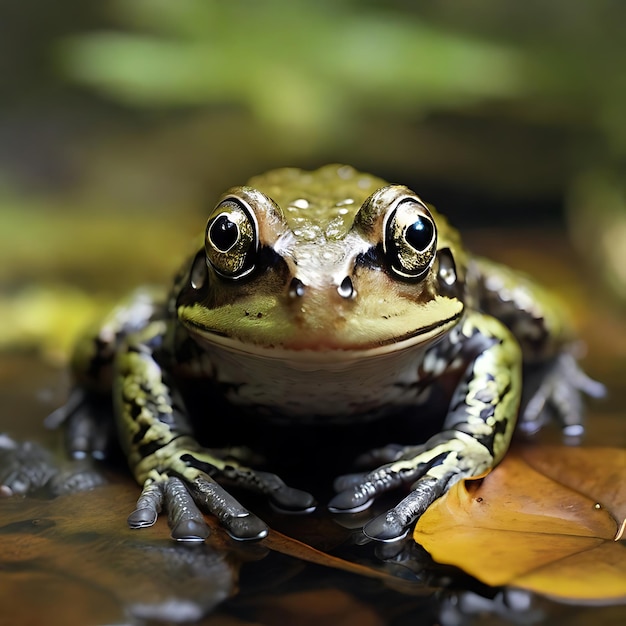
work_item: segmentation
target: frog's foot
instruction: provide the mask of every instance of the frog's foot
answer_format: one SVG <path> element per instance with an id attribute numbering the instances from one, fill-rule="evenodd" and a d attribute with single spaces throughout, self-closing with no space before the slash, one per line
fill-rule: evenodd
<path id="1" fill-rule="evenodd" d="M 97 399 L 79 387 L 75 387 L 71 392 L 66 403 L 48 415 L 44 422 L 47 428 L 57 428 L 63 423 L 66 448 L 72 459 L 83 459 L 91 457 L 97 460 L 103 460 L 107 455 L 107 449 L 114 438 L 114 424 L 110 407 L 103 405 L 102 398 Z"/>
<path id="2" fill-rule="evenodd" d="M 76 462 L 60 467 L 56 464 L 51 454 L 38 444 L 31 442 L 17 442 L 6 435 L 0 435 L 0 496 L 24 495 L 43 488 L 49 495 L 55 496 L 87 490 L 106 483 L 104 477 L 94 469 L 88 461 Z"/>
<path id="3" fill-rule="evenodd" d="M 404 448 L 401 455 L 397 446 L 389 446 L 373 453 L 377 456 L 388 454 L 396 457 L 393 461 L 367 473 L 339 477 L 335 482 L 335 488 L 338 492 L 328 505 L 332 512 L 354 512 L 366 509 L 375 498 L 389 491 L 404 486 L 409 486 L 411 491 L 398 505 L 367 523 L 362 532 L 369 538 L 381 541 L 396 541 L 405 537 L 413 522 L 422 515 L 427 508 L 450 487 L 460 479 L 482 474 L 493 466 L 493 457 L 488 449 L 468 434 L 458 431 L 445 431 L 434 436 L 422 446 Z"/>
<path id="4" fill-rule="evenodd" d="M 574 355 L 569 352 L 563 352 L 545 366 L 530 374 L 524 384 L 530 393 L 523 398 L 518 427 L 527 434 L 533 434 L 541 428 L 550 416 L 555 416 L 562 426 L 564 436 L 568 438 L 580 438 L 584 432 L 584 424 L 583 395 L 601 399 L 606 393 L 604 385 L 588 377 L 581 369 Z"/>
<path id="5" fill-rule="evenodd" d="M 6 435 L 0 434 L 0 495 L 4 496 L 21 495 L 34 491 L 46 485 L 49 481 L 58 471 L 50 454 L 44 448 L 33 442 L 17 442 Z"/>
<path id="6" fill-rule="evenodd" d="M 192 543 L 204 541 L 210 534 L 210 529 L 185 483 L 178 476 L 156 475 L 145 482 L 141 495 L 137 502 L 137 507 L 128 518 L 128 523 L 131 528 L 140 528 L 150 526 L 155 522 L 164 505 L 167 509 L 172 538 L 180 542 Z M 268 531 L 267 527 L 261 520 L 250 514 L 213 481 L 204 479 L 206 483 L 214 488 L 215 506 L 213 511 L 226 527 L 229 533 L 239 539 L 259 539 L 265 537 Z M 246 529 L 241 522 L 245 517 Z M 209 491 L 208 486 L 204 491 Z"/>
<path id="7" fill-rule="evenodd" d="M 168 470 L 161 474 L 153 470 L 146 481 L 135 511 L 127 518 L 130 528 L 139 528 L 153 525 L 162 508 L 166 508 L 173 539 L 185 542 L 203 541 L 209 534 L 209 529 L 200 510 L 216 517 L 231 537 L 238 540 L 248 540 L 261 539 L 267 535 L 267 525 L 244 507 L 224 489 L 217 481 L 266 495 L 274 506 L 282 510 L 297 513 L 307 513 L 315 509 L 315 501 L 310 494 L 287 486 L 277 475 L 240 466 L 232 459 L 228 463 L 216 457 L 208 450 L 181 450 L 166 462 Z"/>

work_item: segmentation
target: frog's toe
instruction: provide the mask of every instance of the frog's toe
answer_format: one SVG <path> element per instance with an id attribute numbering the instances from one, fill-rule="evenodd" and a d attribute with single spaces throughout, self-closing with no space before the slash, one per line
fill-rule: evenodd
<path id="1" fill-rule="evenodd" d="M 347 491 L 338 494 L 331 499 L 327 506 L 328 510 L 332 513 L 357 513 L 368 509 L 374 501 L 374 498 L 362 498 L 353 494 L 352 492 Z"/>
<path id="2" fill-rule="evenodd" d="M 254 474 L 260 485 L 259 490 L 269 496 L 272 505 L 282 512 L 300 514 L 307 514 L 313 512 L 316 507 L 316 502 L 313 496 L 307 492 L 290 487 L 283 482 L 277 475 L 267 472 L 255 471 Z"/>
<path id="3" fill-rule="evenodd" d="M 164 481 L 148 479 L 144 485 L 142 492 L 137 502 L 135 510 L 129 516 L 127 521 L 130 528 L 134 529 L 147 527 L 151 526 L 155 523 L 162 508 L 164 497 Z"/>
<path id="4" fill-rule="evenodd" d="M 383 466 L 365 475 L 349 475 L 338 478 L 335 482 L 335 488 L 339 491 L 328 504 L 330 512 L 356 512 L 366 509 L 376 497 L 399 486 L 408 481 L 414 480 L 417 476 L 417 472 L 403 473 L 395 470 L 390 466 Z"/>
<path id="5" fill-rule="evenodd" d="M 152 509 L 147 507 L 137 508 L 128 516 L 127 521 L 128 524 L 131 529 L 145 528 L 153 525 L 156 521 L 158 517 L 158 512 L 156 512 Z"/>
<path id="6" fill-rule="evenodd" d="M 171 531 L 171 537 L 178 542 L 191 543 L 203 542 L 210 534 L 210 530 L 187 487 L 183 481 L 176 477 L 159 476 L 149 478 L 145 483 L 135 509 L 128 518 L 128 524 L 130 528 L 135 529 L 149 527 L 155 523 L 162 508 L 167 508 L 168 521 Z"/>
<path id="7" fill-rule="evenodd" d="M 268 534 L 269 530 L 266 524 L 258 517 L 250 513 L 239 517 L 232 518 L 228 523 L 223 523 L 228 533 L 233 539 L 241 541 L 258 540 L 265 538 Z"/>
<path id="8" fill-rule="evenodd" d="M 354 487 L 364 482 L 367 478 L 368 474 L 363 472 L 358 473 L 346 474 L 339 476 L 334 480 L 333 486 L 336 492 L 342 492 Z"/>
<path id="9" fill-rule="evenodd" d="M 165 484 L 164 494 L 168 515 L 168 522 L 170 526 L 172 538 L 179 542 L 192 543 L 203 542 L 210 534 L 210 530 L 202 514 L 198 508 L 183 481 L 175 477 L 170 477 Z"/>
<path id="10" fill-rule="evenodd" d="M 256 540 L 265 538 L 269 531 L 267 525 L 259 518 L 250 512 L 210 477 L 198 475 L 189 483 L 195 499 L 202 509 L 207 511 L 214 515 L 232 538 L 238 540 Z"/>
<path id="11" fill-rule="evenodd" d="M 373 519 L 364 526 L 363 532 L 368 538 L 379 541 L 388 542 L 398 541 L 404 538 L 415 520 L 421 516 L 435 499 L 442 495 L 449 481 L 449 476 L 440 477 L 425 476 L 412 485 L 412 491 L 396 506 L 385 513 Z"/>
<path id="12" fill-rule="evenodd" d="M 270 502 L 274 508 L 283 513 L 300 514 L 305 515 L 314 512 L 317 506 L 317 502 L 313 496 L 307 492 L 286 486 L 279 491 L 273 493 Z"/>

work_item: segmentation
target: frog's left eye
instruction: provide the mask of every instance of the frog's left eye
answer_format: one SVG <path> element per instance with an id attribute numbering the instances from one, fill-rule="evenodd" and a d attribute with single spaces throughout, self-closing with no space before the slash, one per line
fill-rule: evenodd
<path id="1" fill-rule="evenodd" d="M 435 224 L 427 208 L 422 204 L 408 198 L 402 202 L 386 217 L 384 231 L 383 249 L 387 260 L 392 270 L 398 275 L 407 279 L 421 279 L 432 265 L 435 257 L 437 236 Z"/>
<path id="2" fill-rule="evenodd" d="M 207 259 L 217 273 L 228 278 L 237 279 L 247 275 L 254 269 L 255 260 L 258 247 L 257 224 L 251 212 L 244 206 L 233 199 L 228 199 L 218 205 L 211 214 L 207 224 L 205 238 L 205 248 Z"/>

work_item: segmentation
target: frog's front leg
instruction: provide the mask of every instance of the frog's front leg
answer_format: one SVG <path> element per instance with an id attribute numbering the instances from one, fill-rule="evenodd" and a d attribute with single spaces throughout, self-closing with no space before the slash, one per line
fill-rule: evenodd
<path id="1" fill-rule="evenodd" d="M 358 510 L 364 508 L 378 495 L 405 484 L 410 485 L 411 491 L 397 506 L 366 524 L 363 530 L 368 537 L 384 541 L 394 541 L 404 536 L 410 524 L 422 514 L 431 503 L 461 479 L 480 475 L 492 469 L 507 450 L 514 429 L 521 392 L 521 354 L 517 343 L 507 329 L 495 319 L 478 313 L 470 313 L 446 338 L 427 352 L 422 364 L 425 376 L 452 370 L 461 362 L 469 362 L 454 393 L 441 432 L 432 437 L 424 445 L 401 447 L 395 446 L 386 448 L 390 462 L 365 475 L 339 478 L 335 486 L 339 492 L 328 505 L 335 512 Z"/>
<path id="2" fill-rule="evenodd" d="M 314 504 L 311 494 L 290 488 L 277 475 L 253 470 L 240 464 L 237 460 L 200 446 L 195 439 L 181 400 L 155 357 L 167 329 L 166 322 L 156 321 L 128 337 L 116 357 L 113 395 L 121 441 L 134 475 L 143 489 L 135 510 L 127 520 L 133 529 L 152 525 L 164 505 L 167 511 L 173 538 L 179 541 L 201 541 L 208 536 L 209 531 L 200 509 L 215 516 L 234 539 L 258 539 L 267 535 L 267 526 L 225 491 L 218 483 L 224 482 L 266 494 L 277 507 L 294 511 L 308 511 Z M 219 420 L 223 416 L 215 415 L 213 419 Z"/>

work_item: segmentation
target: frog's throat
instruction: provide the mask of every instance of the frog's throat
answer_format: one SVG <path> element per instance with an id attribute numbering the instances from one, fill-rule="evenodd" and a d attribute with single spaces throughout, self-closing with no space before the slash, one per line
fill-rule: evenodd
<path id="1" fill-rule="evenodd" d="M 286 361 L 296 364 L 313 366 L 327 364 L 344 364 L 364 359 L 428 347 L 447 334 L 458 322 L 464 311 L 461 310 L 448 318 L 398 337 L 393 337 L 368 345 L 344 345 L 330 338 L 320 339 L 314 343 L 305 341 L 282 344 L 267 345 L 242 341 L 194 324 L 189 320 L 185 320 L 185 325 L 195 340 L 207 350 L 220 349 L 253 357 Z"/>

